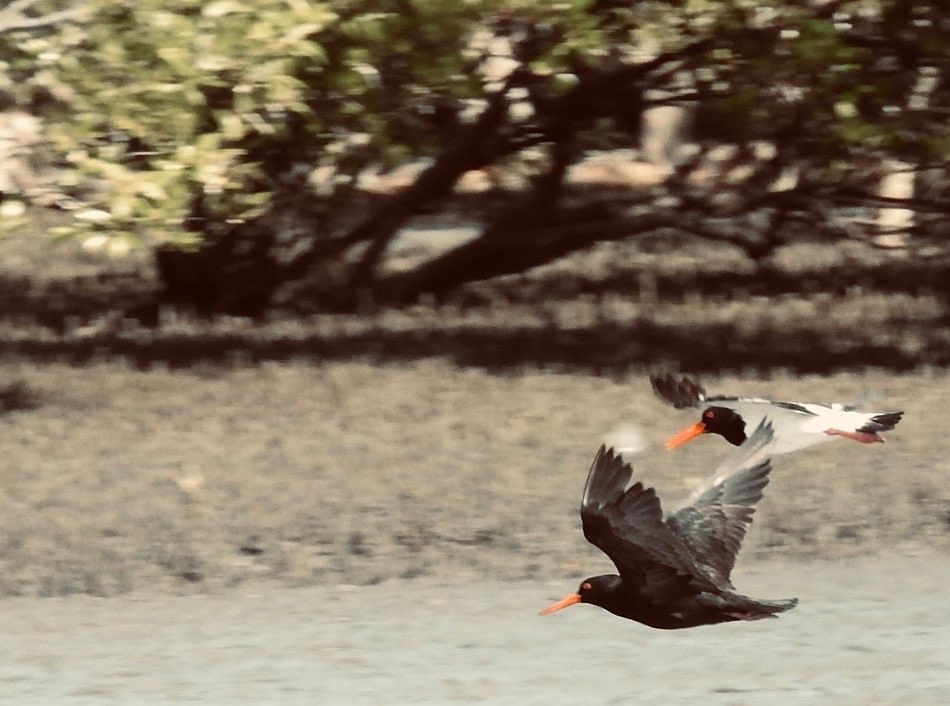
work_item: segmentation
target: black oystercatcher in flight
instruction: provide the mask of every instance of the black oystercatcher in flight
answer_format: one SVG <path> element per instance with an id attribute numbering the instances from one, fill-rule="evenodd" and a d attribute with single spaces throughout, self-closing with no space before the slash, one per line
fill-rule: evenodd
<path id="1" fill-rule="evenodd" d="M 588 578 L 581 583 L 579 590 L 540 612 L 543 616 L 576 603 L 593 603 L 615 614 L 655 628 L 674 629 L 725 622 L 773 617 L 796 606 L 797 599 L 767 601 L 754 599 L 737 593 L 729 579 L 739 547 L 754 513 L 754 506 L 761 498 L 770 473 L 769 448 L 773 432 L 765 420 L 734 457 L 717 468 L 710 482 L 698 490 L 682 508 L 664 519 L 656 492 L 639 481 L 627 488 L 633 468 L 611 449 L 600 447 L 589 473 L 582 498 L 581 515 L 585 538 L 609 556 L 620 572 Z"/>
<path id="2" fill-rule="evenodd" d="M 885 442 L 877 433 L 892 430 L 902 417 L 903 412 L 863 412 L 839 403 L 825 404 L 775 401 L 757 398 L 719 395 L 709 397 L 700 383 L 688 377 L 678 377 L 667 375 L 651 375 L 651 383 L 657 396 L 678 409 L 690 407 L 703 409 L 700 421 L 686 428 L 666 441 L 667 448 L 675 448 L 702 434 L 718 434 L 734 445 L 741 445 L 746 438 L 746 429 L 754 428 L 767 416 L 773 425 L 775 438 L 771 454 L 778 455 L 805 448 L 836 437 L 843 437 L 864 443 Z"/>

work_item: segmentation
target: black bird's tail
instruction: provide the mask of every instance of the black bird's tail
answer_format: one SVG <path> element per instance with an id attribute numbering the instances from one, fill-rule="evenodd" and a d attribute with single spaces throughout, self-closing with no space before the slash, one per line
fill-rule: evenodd
<path id="1" fill-rule="evenodd" d="M 748 598 L 743 596 L 741 600 L 733 603 L 728 613 L 734 619 L 747 621 L 778 617 L 778 615 L 795 607 L 798 603 L 798 598 L 775 600 L 764 600 Z"/>
<path id="2" fill-rule="evenodd" d="M 773 611 L 773 615 L 787 611 L 797 606 L 798 602 L 798 598 L 792 598 L 788 599 L 763 601 L 758 601 L 764 606 L 768 606 Z"/>

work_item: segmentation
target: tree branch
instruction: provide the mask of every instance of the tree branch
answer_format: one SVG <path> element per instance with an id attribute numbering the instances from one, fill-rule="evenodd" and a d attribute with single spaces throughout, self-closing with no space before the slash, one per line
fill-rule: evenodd
<path id="1" fill-rule="evenodd" d="M 414 301 L 423 293 L 442 293 L 462 284 L 520 272 L 548 263 L 566 254 L 601 242 L 621 240 L 666 227 L 676 227 L 677 214 L 659 213 L 648 213 L 630 218 L 609 217 L 564 224 L 560 223 L 519 230 L 515 233 L 496 231 L 491 237 L 484 236 L 464 244 L 408 272 L 394 274 L 379 281 L 376 293 L 379 300 L 394 303 L 406 303 Z"/>
<path id="2" fill-rule="evenodd" d="M 878 194 L 870 193 L 856 187 L 840 186 L 833 191 L 847 202 L 852 203 L 872 204 L 880 206 L 903 208 L 916 211 L 945 214 L 950 213 L 950 203 L 943 201 L 935 201 L 922 198 L 908 198 L 888 197 Z"/>
<path id="3" fill-rule="evenodd" d="M 358 241 L 369 240 L 370 244 L 353 273 L 351 283 L 358 287 L 366 285 L 372 278 L 380 258 L 399 228 L 426 203 L 450 192 L 461 175 L 491 160 L 494 156 L 485 145 L 507 119 L 507 86 L 490 97 L 487 106 L 475 123 L 462 127 L 458 136 L 435 162 L 419 176 L 415 182 L 381 207 L 373 216 L 356 228 L 350 237 Z"/>
<path id="4" fill-rule="evenodd" d="M 45 15 L 30 17 L 21 14 L 39 1 L 37 0 L 19 0 L 12 3 L 0 13 L 0 34 L 19 30 L 40 28 L 78 19 L 82 12 L 81 8 L 75 7 Z"/>

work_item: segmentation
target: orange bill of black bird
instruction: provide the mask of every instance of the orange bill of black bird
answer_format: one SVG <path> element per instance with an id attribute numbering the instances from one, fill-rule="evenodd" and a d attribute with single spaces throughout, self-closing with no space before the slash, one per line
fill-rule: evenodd
<path id="1" fill-rule="evenodd" d="M 664 518 L 656 492 L 638 480 L 628 488 L 633 468 L 611 449 L 600 447 L 589 473 L 582 498 L 581 515 L 584 536 L 611 559 L 620 573 L 586 578 L 577 591 L 543 610 L 543 616 L 577 603 L 591 603 L 622 617 L 659 629 L 677 629 L 724 622 L 770 618 L 794 607 L 798 599 L 759 600 L 737 593 L 729 579 L 739 548 L 770 475 L 769 447 L 772 439 L 771 426 L 765 419 L 735 455 L 717 468 L 709 482 L 697 491 L 678 511 Z"/>

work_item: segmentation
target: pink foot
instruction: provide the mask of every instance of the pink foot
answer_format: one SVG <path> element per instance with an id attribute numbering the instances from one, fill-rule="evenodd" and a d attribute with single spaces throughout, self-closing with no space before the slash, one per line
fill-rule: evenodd
<path id="1" fill-rule="evenodd" d="M 884 443 L 886 440 L 874 432 L 850 431 L 846 431 L 835 429 L 827 429 L 824 433 L 834 436 L 839 436 L 851 439 L 863 443 Z"/>

